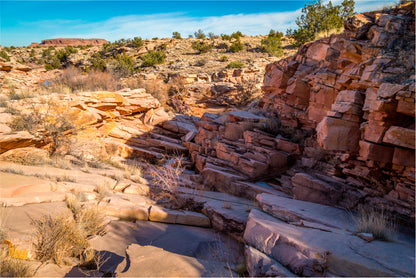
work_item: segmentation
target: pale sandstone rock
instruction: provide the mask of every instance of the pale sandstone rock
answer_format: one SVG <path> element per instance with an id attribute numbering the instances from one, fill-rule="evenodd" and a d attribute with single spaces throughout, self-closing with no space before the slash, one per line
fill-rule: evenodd
<path id="1" fill-rule="evenodd" d="M 176 224 L 188 225 L 193 226 L 208 227 L 210 226 L 210 222 L 209 218 L 202 214 L 194 212 L 188 211 L 180 211 L 168 209 L 152 205 L 150 208 L 149 219 L 151 221 Z"/>
<path id="2" fill-rule="evenodd" d="M 252 247 L 246 245 L 245 250 L 245 255 L 248 274 L 252 277 L 295 277 L 295 275 L 284 267 L 279 263 L 274 260 L 263 253 Z"/>

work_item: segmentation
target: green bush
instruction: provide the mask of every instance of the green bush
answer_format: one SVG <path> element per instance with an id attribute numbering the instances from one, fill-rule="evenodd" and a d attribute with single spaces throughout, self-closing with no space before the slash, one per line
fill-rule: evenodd
<path id="1" fill-rule="evenodd" d="M 138 47 L 136 48 L 143 46 L 144 42 L 143 44 L 143 41 L 141 37 L 134 37 L 133 39 L 128 42 L 128 44 L 134 47 Z"/>
<path id="2" fill-rule="evenodd" d="M 237 41 L 232 43 L 230 47 L 230 51 L 234 53 L 238 52 L 242 50 L 243 50 L 243 46 L 241 42 L 239 41 L 241 40 L 237 40 Z"/>
<path id="3" fill-rule="evenodd" d="M 48 71 L 52 70 L 55 68 L 50 64 L 45 64 L 45 70 Z"/>
<path id="4" fill-rule="evenodd" d="M 131 75 L 135 70 L 135 59 L 127 55 L 123 52 L 120 56 L 120 54 L 116 54 L 109 62 L 107 66 L 107 70 L 111 73 L 121 77 L 125 77 Z"/>
<path id="5" fill-rule="evenodd" d="M 107 67 L 107 63 L 105 59 L 102 58 L 100 54 L 96 52 L 96 53 L 93 54 L 89 60 L 89 61 L 91 64 L 91 68 L 93 68 L 100 71 L 105 71 Z"/>
<path id="6" fill-rule="evenodd" d="M 283 37 L 283 33 L 278 31 L 276 31 L 272 29 L 271 29 L 268 35 L 269 39 L 271 37 L 281 39 Z"/>
<path id="7" fill-rule="evenodd" d="M 194 32 L 194 37 L 198 39 L 204 39 L 206 37 L 202 30 L 200 29 L 196 32 Z"/>
<path id="8" fill-rule="evenodd" d="M 231 40 L 231 36 L 226 34 L 221 34 L 221 38 L 224 40 L 229 40 L 227 41 Z"/>
<path id="9" fill-rule="evenodd" d="M 309 41 L 314 40 L 317 34 L 323 32 L 327 33 L 331 30 L 335 29 L 339 30 L 343 25 L 343 23 L 346 19 L 354 14 L 354 7 L 355 3 L 354 0 L 345 0 L 339 5 L 333 5 L 331 1 L 327 5 L 323 5 L 321 0 L 315 0 L 313 4 L 305 5 L 302 9 L 302 15 L 296 19 L 296 23 L 299 29 L 295 30 L 288 29 L 286 33 L 295 40 L 294 46 L 299 46 Z"/>
<path id="10" fill-rule="evenodd" d="M 220 59 L 218 59 L 222 62 L 224 62 L 228 61 L 228 57 L 224 55 L 225 56 L 220 57 Z"/>
<path id="11" fill-rule="evenodd" d="M 230 62 L 227 66 L 227 68 L 241 68 L 245 65 L 242 62 L 238 61 L 232 61 L 234 62 Z"/>
<path id="12" fill-rule="evenodd" d="M 236 31 L 238 32 L 235 32 L 231 34 L 231 38 L 234 38 L 238 40 L 241 39 L 239 38 L 243 36 L 243 35 L 240 31 Z"/>
<path id="13" fill-rule="evenodd" d="M 140 58 L 142 61 L 142 67 L 149 67 L 158 64 L 162 64 L 164 63 L 167 56 L 166 55 L 163 51 L 159 50 L 160 51 L 150 51 L 146 54 L 141 56 Z"/>
<path id="14" fill-rule="evenodd" d="M 181 34 L 178 32 L 173 32 L 172 34 L 172 38 L 178 39 L 182 39 Z"/>
<path id="15" fill-rule="evenodd" d="M 263 53 L 267 53 L 271 56 L 276 56 L 278 57 L 283 56 L 284 53 L 282 48 L 281 46 L 282 44 L 280 38 L 275 36 L 269 36 L 261 41 L 261 50 Z"/>
<path id="16" fill-rule="evenodd" d="M 1 51 L 0 52 L 0 57 L 4 58 L 6 61 L 10 61 L 10 58 L 7 53 L 3 50 Z"/>
<path id="17" fill-rule="evenodd" d="M 209 44 L 207 44 L 201 41 L 197 41 L 197 42 L 192 43 L 191 47 L 195 50 L 197 50 L 200 54 L 208 52 L 213 48 L 213 45 Z"/>

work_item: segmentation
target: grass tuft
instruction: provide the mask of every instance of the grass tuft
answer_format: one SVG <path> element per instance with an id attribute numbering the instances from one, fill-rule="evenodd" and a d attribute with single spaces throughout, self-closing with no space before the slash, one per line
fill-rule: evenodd
<path id="1" fill-rule="evenodd" d="M 35 235 L 34 248 L 37 259 L 43 262 L 52 260 L 58 265 L 63 263 L 63 258 L 68 257 L 79 257 L 89 245 L 84 232 L 77 224 L 73 218 L 66 215 L 59 215 L 53 217 L 49 215 L 40 218 L 32 220 L 32 224 L 35 228 Z"/>
<path id="2" fill-rule="evenodd" d="M 384 211 L 380 211 L 372 209 L 368 210 L 361 209 L 358 213 L 358 215 L 355 220 L 358 232 L 369 233 L 373 235 L 375 239 L 386 241 L 391 241 L 395 238 L 396 228 L 394 224 L 389 217 Z"/>

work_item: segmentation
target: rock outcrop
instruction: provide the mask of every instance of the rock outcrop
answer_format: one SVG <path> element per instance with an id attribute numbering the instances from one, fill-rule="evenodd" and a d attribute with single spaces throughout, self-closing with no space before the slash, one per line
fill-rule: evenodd
<path id="1" fill-rule="evenodd" d="M 372 12 L 354 16 L 345 22 L 345 29 L 344 33 L 303 45 L 295 56 L 267 65 L 264 81 L 263 111 L 279 118 L 283 127 L 304 132 L 305 143 L 301 167 L 312 175 L 305 178 L 297 175 L 292 179 L 294 198 L 351 208 L 361 204 L 385 209 L 414 219 L 415 145 L 415 113 L 414 42 L 415 38 L 414 21 L 414 1 L 389 11 Z M 319 173 L 325 177 L 319 177 L 314 173 Z M 345 193 L 350 201 L 347 205 Z"/>
<path id="2" fill-rule="evenodd" d="M 108 43 L 108 41 L 104 39 L 92 39 L 72 38 L 58 38 L 56 39 L 52 39 L 42 40 L 42 42 L 38 45 L 41 46 L 74 46 L 83 45 L 81 46 L 91 45 L 93 46 L 100 45 Z"/>

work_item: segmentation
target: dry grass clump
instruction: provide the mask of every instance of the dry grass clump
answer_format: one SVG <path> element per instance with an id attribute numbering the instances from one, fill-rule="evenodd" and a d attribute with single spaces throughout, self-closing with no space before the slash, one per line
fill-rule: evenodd
<path id="1" fill-rule="evenodd" d="M 179 196 L 178 188 L 180 185 L 180 177 L 184 170 L 183 166 L 183 162 L 182 158 L 176 158 L 166 162 L 168 163 L 162 166 L 149 165 L 149 174 L 153 177 L 153 181 L 156 186 L 150 193 L 150 197 L 157 202 L 166 204 L 178 209 L 183 208 L 186 204 L 186 200 L 185 200 Z"/>
<path id="2" fill-rule="evenodd" d="M 34 269 L 30 262 L 20 259 L 13 258 L 6 256 L 1 256 L 0 261 L 0 276 L 3 277 L 32 277 L 34 274 Z"/>
<path id="3" fill-rule="evenodd" d="M 65 257 L 79 257 L 89 245 L 84 232 L 77 224 L 73 218 L 66 215 L 61 215 L 53 217 L 49 215 L 48 216 L 44 216 L 39 219 L 32 220 L 32 224 L 35 228 L 35 237 L 34 246 L 36 257 L 39 260 L 43 262 L 52 260 L 57 264 L 62 264 Z"/>
<path id="4" fill-rule="evenodd" d="M 168 86 L 162 81 L 154 80 L 150 80 L 145 83 L 145 86 L 146 92 L 150 94 L 157 99 L 158 99 L 161 104 L 164 105 L 169 101 L 169 96 L 168 92 L 169 90 Z"/>
<path id="5" fill-rule="evenodd" d="M 63 71 L 62 76 L 54 81 L 47 89 L 57 92 L 63 92 L 86 91 L 98 91 L 102 90 L 115 91 L 121 89 L 121 85 L 119 81 L 115 76 L 110 73 L 106 72 L 94 71 L 94 70 L 87 73 L 84 73 L 77 69 L 73 67 L 69 67 Z"/>
<path id="6" fill-rule="evenodd" d="M 68 207 L 72 213 L 74 219 L 78 226 L 83 230 L 86 237 L 93 235 L 99 234 L 103 230 L 104 226 L 104 216 L 98 209 L 97 205 L 89 204 L 81 204 L 86 201 L 85 194 L 81 192 L 76 192 L 65 199 Z"/>
<path id="7" fill-rule="evenodd" d="M 396 228 L 394 224 L 391 220 L 389 216 L 382 210 L 381 211 L 372 209 L 366 209 L 368 210 L 360 209 L 357 216 L 355 220 L 358 232 L 369 233 L 373 235 L 375 239 L 390 241 L 395 238 Z"/>
<path id="8" fill-rule="evenodd" d="M 7 218 L 8 215 L 7 215 L 5 207 L 1 207 L 0 210 L 0 242 L 7 239 L 8 234 L 8 230 L 6 226 L 5 225 Z"/>
<path id="9" fill-rule="evenodd" d="M 81 208 L 78 212 L 78 213 L 74 215 L 75 221 L 84 232 L 85 236 L 89 236 L 98 234 L 103 230 L 104 226 L 104 216 L 100 211 L 96 205 L 92 205 L 88 206 L 85 205 L 81 207 Z"/>
<path id="10" fill-rule="evenodd" d="M 98 194 L 97 198 L 99 202 L 100 201 L 106 197 L 110 195 L 111 191 L 111 185 L 106 182 L 107 183 L 99 184 L 98 184 L 95 190 Z"/>

